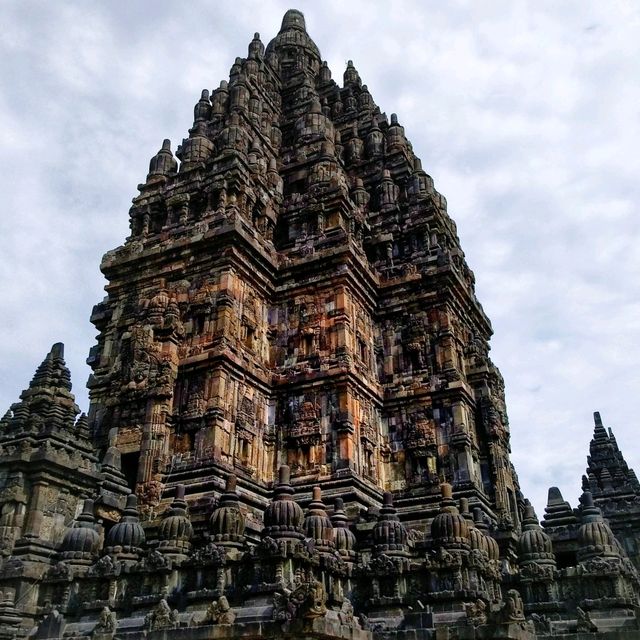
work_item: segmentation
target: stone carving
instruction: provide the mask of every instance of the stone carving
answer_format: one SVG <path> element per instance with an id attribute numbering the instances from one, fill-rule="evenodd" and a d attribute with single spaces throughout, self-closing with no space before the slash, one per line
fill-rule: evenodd
<path id="1" fill-rule="evenodd" d="M 225 553 L 223 548 L 213 543 L 208 543 L 208 544 L 195 552 L 192 556 L 191 563 L 204 566 L 222 566 L 225 562 Z"/>
<path id="2" fill-rule="evenodd" d="M 118 576 L 121 569 L 121 565 L 119 561 L 115 560 L 109 555 L 105 555 L 98 560 L 90 569 L 90 574 L 101 577 Z"/>
<path id="3" fill-rule="evenodd" d="M 46 640 L 54 638 L 62 638 L 63 631 L 65 624 L 64 616 L 56 609 L 52 608 L 35 630 L 33 637 L 36 640 Z"/>
<path id="4" fill-rule="evenodd" d="M 327 597 L 324 587 L 319 581 L 313 580 L 307 580 L 301 584 L 292 591 L 286 591 L 274 594 L 273 615 L 273 619 L 277 621 L 288 622 L 295 618 L 307 619 L 308 620 L 324 616 L 327 611 L 326 605 Z"/>
<path id="5" fill-rule="evenodd" d="M 198 623 L 202 625 L 211 624 L 231 624 L 235 621 L 236 615 L 225 596 L 221 596 L 218 600 L 211 602 L 206 611 L 203 618 Z"/>
<path id="6" fill-rule="evenodd" d="M 479 599 L 474 602 L 465 604 L 465 612 L 470 623 L 476 627 L 485 624 L 487 621 L 487 604 L 483 600 Z"/>
<path id="7" fill-rule="evenodd" d="M 164 629 L 173 629 L 177 628 L 179 624 L 178 619 L 178 614 L 177 610 L 172 610 L 164 597 L 151 612 L 145 616 L 145 625 L 148 631 L 154 631 Z"/>
<path id="8" fill-rule="evenodd" d="M 117 620 L 115 612 L 111 611 L 109 607 L 105 606 L 102 610 L 98 619 L 98 622 L 91 633 L 94 638 L 99 638 L 114 637 L 117 627 Z"/>
<path id="9" fill-rule="evenodd" d="M 349 626 L 353 626 L 356 622 L 354 615 L 354 608 L 351 602 L 348 598 L 345 598 L 342 603 L 340 611 L 338 615 L 341 623 Z"/>
<path id="10" fill-rule="evenodd" d="M 519 623 L 525 621 L 524 610 L 524 605 L 521 597 L 518 591 L 514 589 L 510 589 L 505 596 L 505 601 L 504 605 L 500 611 L 499 617 L 502 622 L 514 622 Z"/>
<path id="11" fill-rule="evenodd" d="M 553 626 L 551 621 L 544 615 L 533 613 L 531 616 L 536 632 L 543 634 L 551 634 L 553 631 Z"/>
<path id="12" fill-rule="evenodd" d="M 598 632 L 598 627 L 592 620 L 589 612 L 577 607 L 576 612 L 577 616 L 576 627 L 577 632 Z"/>

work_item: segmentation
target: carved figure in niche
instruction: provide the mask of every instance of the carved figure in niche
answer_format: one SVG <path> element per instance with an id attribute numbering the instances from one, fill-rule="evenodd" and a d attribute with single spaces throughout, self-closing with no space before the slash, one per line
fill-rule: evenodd
<path id="1" fill-rule="evenodd" d="M 532 613 L 531 618 L 534 624 L 535 632 L 543 634 L 551 634 L 553 631 L 553 626 L 550 620 L 546 616 L 542 614 Z"/>
<path id="2" fill-rule="evenodd" d="M 176 373 L 172 364 L 169 358 L 165 358 L 159 363 L 155 380 L 154 392 L 157 396 L 164 397 L 171 397 L 173 393 Z"/>
<path id="3" fill-rule="evenodd" d="M 341 608 L 340 612 L 338 614 L 339 619 L 342 624 L 350 626 L 358 626 L 354 614 L 354 608 L 352 603 L 348 598 L 344 598 Z"/>
<path id="4" fill-rule="evenodd" d="M 0 519 L 0 555 L 7 556 L 11 553 L 16 536 L 15 517 L 19 503 L 15 501 L 7 501 L 2 505 Z"/>
<path id="5" fill-rule="evenodd" d="M 172 629 L 178 627 L 178 613 L 176 609 L 172 611 L 167 602 L 163 597 L 158 604 L 145 618 L 145 625 L 148 631 L 153 631 L 163 629 Z"/>
<path id="6" fill-rule="evenodd" d="M 320 422 L 318 417 L 319 407 L 311 401 L 305 401 L 298 408 L 296 417 L 289 431 L 289 437 L 291 438 L 308 440 L 310 438 L 314 440 L 319 439 L 320 435 Z"/>
<path id="7" fill-rule="evenodd" d="M 322 583 L 312 578 L 301 583 L 294 591 L 290 592 L 286 590 L 282 593 L 278 593 L 274 594 L 274 600 L 273 619 L 278 621 L 288 622 L 294 618 L 299 618 L 309 620 L 326 615 L 327 610 L 326 606 L 327 598 L 326 592 Z"/>
<path id="8" fill-rule="evenodd" d="M 156 480 L 152 480 L 140 486 L 139 496 L 140 504 L 151 509 L 157 507 L 160 503 L 164 487 L 162 482 Z"/>
<path id="9" fill-rule="evenodd" d="M 97 623 L 92 632 L 93 636 L 112 636 L 116 633 L 117 622 L 116 613 L 111 611 L 108 606 L 104 606 L 101 612 Z"/>
<path id="10" fill-rule="evenodd" d="M 408 319 L 408 326 L 405 347 L 409 356 L 410 361 L 412 368 L 416 371 L 424 370 L 427 366 L 427 359 L 428 339 L 426 330 L 422 319 L 418 316 L 413 316 Z"/>
<path id="11" fill-rule="evenodd" d="M 102 577 L 109 576 L 115 576 L 119 575 L 121 569 L 121 565 L 119 561 L 114 561 L 112 557 L 108 555 L 105 555 L 96 562 L 91 569 L 89 575 Z"/>
<path id="12" fill-rule="evenodd" d="M 598 628 L 592 619 L 588 611 L 586 611 L 579 607 L 577 607 L 576 612 L 577 618 L 576 631 L 580 633 L 581 632 L 597 632 Z"/>
<path id="13" fill-rule="evenodd" d="M 465 612 L 468 620 L 475 626 L 484 625 L 487 621 L 487 605 L 483 600 L 479 599 L 472 603 L 465 603 Z"/>
<path id="14" fill-rule="evenodd" d="M 246 396 L 243 396 L 241 400 L 236 421 L 236 427 L 241 428 L 253 434 L 255 430 L 256 416 L 256 407 L 254 401 Z"/>
<path id="15" fill-rule="evenodd" d="M 437 443 L 436 436 L 435 422 L 427 416 L 424 411 L 418 411 L 410 417 L 406 429 L 404 441 L 407 449 L 411 450 L 414 455 L 421 457 L 426 457 L 432 452 Z"/>
<path id="16" fill-rule="evenodd" d="M 225 595 L 223 595 L 217 600 L 210 603 L 203 618 L 198 624 L 204 625 L 209 624 L 231 624 L 235 621 L 236 615 L 232 609 Z"/>
<path id="17" fill-rule="evenodd" d="M 282 593 L 276 592 L 273 597 L 273 607 L 272 618 L 274 621 L 286 623 L 293 619 L 297 610 L 295 606 L 290 600 L 290 593 L 288 590 Z"/>
<path id="18" fill-rule="evenodd" d="M 194 418 L 202 416 L 206 408 L 206 402 L 204 398 L 203 386 L 201 380 L 196 379 L 191 381 L 189 387 L 189 392 L 184 415 L 188 418 Z"/>
<path id="19" fill-rule="evenodd" d="M 510 589 L 506 595 L 504 605 L 500 612 L 500 617 L 503 622 L 525 622 L 524 609 L 524 605 L 521 597 L 518 591 L 514 589 Z"/>

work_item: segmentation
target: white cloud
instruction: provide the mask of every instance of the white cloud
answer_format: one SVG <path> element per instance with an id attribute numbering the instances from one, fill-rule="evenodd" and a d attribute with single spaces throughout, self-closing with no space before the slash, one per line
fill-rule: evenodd
<path id="1" fill-rule="evenodd" d="M 323 3 L 300 2 L 311 33 L 340 83 L 346 59 L 353 59 L 378 104 L 388 113 L 397 112 L 419 156 L 448 200 L 468 261 L 476 274 L 479 298 L 494 324 L 493 355 L 506 380 L 515 461 L 525 491 L 541 512 L 547 487 L 556 482 L 575 503 L 591 434 L 591 411 L 601 409 L 605 423 L 613 427 L 629 463 L 640 471 L 640 453 L 633 433 L 640 414 L 640 254 L 635 247 L 640 234 L 639 197 L 640 88 L 634 80 L 640 75 L 639 10 L 633 3 L 564 2 L 513 3 L 421 2 L 366 3 L 331 0 Z M 3 97 L 0 103 L 0 183 L 4 210 L 0 222 L 0 312 L 4 321 L 0 342 L 0 398 L 3 408 L 15 400 L 52 342 L 64 339 L 78 399 L 86 407 L 84 359 L 96 333 L 87 321 L 91 308 L 103 296 L 98 264 L 103 252 L 121 243 L 128 232 L 128 205 L 163 137 L 179 142 L 186 134 L 200 89 L 216 87 L 258 29 L 265 42 L 275 34 L 287 5 L 281 2 L 209 3 L 141 2 L 137 3 L 61 2 L 5 1 L 0 8 Z"/>

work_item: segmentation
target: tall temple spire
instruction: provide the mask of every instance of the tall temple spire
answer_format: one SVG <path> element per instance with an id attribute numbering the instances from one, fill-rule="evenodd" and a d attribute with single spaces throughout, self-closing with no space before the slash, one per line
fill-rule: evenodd
<path id="1" fill-rule="evenodd" d="M 604 426 L 599 412 L 594 412 L 594 434 L 589 447 L 588 465 L 586 470 L 587 478 L 591 480 L 589 486 L 595 499 L 617 496 L 640 496 L 640 486 L 634 473 L 629 468 L 619 447 L 611 429 L 607 432 Z"/>
<path id="2" fill-rule="evenodd" d="M 11 406 L 11 417 L 5 416 L 8 427 L 12 429 L 59 427 L 74 429 L 77 415 L 81 412 L 75 402 L 75 398 L 71 391 L 70 373 L 64 359 L 64 345 L 56 342 L 37 369 L 27 389 L 21 393 L 19 402 Z"/>

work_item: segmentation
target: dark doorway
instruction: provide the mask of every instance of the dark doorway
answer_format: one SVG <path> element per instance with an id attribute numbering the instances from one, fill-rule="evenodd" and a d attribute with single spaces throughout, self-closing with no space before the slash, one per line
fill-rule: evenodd
<path id="1" fill-rule="evenodd" d="M 134 492 L 136 487 L 138 473 L 138 469 L 140 457 L 140 451 L 128 453 L 121 455 L 121 463 L 122 471 L 126 479 L 128 485 L 132 492 Z"/>

